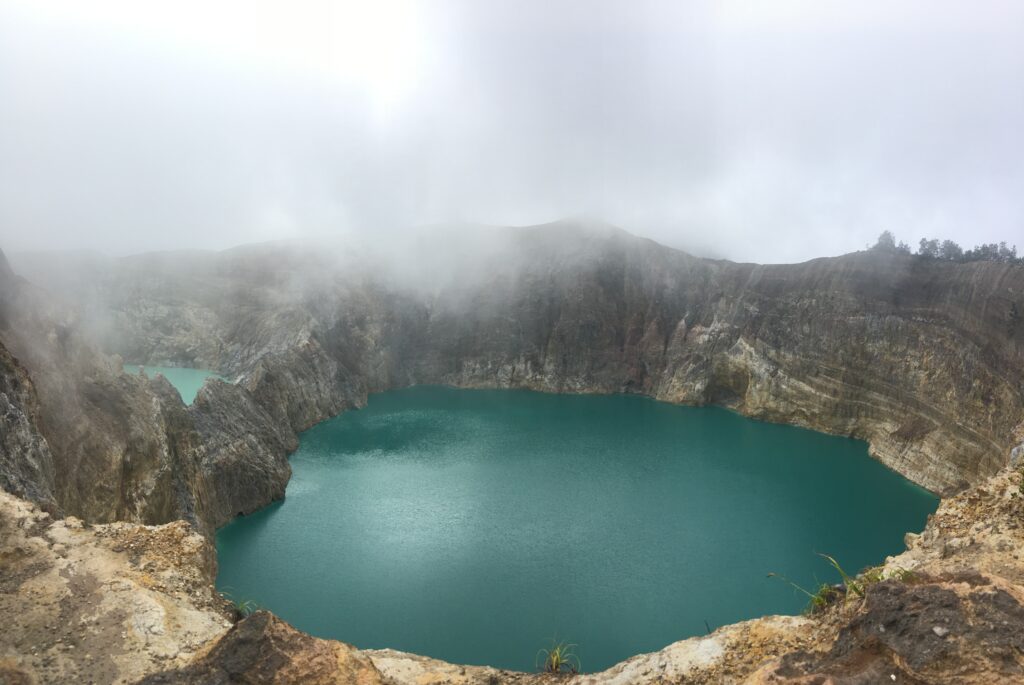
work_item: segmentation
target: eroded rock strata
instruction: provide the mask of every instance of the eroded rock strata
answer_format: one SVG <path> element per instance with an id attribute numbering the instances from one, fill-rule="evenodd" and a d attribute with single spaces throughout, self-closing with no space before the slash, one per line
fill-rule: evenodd
<path id="1" fill-rule="evenodd" d="M 367 393 L 417 383 L 444 383 L 468 387 L 522 387 L 559 392 L 637 392 L 670 402 L 725 405 L 748 415 L 866 439 L 875 457 L 936 493 L 950 493 L 996 472 L 1024 439 L 1024 323 L 1024 267 L 997 263 L 955 264 L 872 251 L 793 265 L 760 266 L 698 259 L 609 228 L 563 224 L 494 234 L 493 241 L 448 256 L 450 242 L 417 250 L 415 268 L 375 258 L 352 260 L 341 251 L 284 246 L 249 247 L 222 253 L 156 254 L 49 270 L 27 261 L 26 269 L 70 305 L 59 308 L 30 283 L 4 288 L 5 321 L 0 338 L 36 382 L 44 434 L 58 463 L 54 497 L 64 510 L 94 521 L 125 519 L 157 523 L 184 517 L 211 528 L 282 495 L 289 472 L 284 454 L 295 445 L 295 433 L 366 399 Z M 186 414 L 159 399 L 158 384 L 122 378 L 113 362 L 95 353 L 85 339 L 99 340 L 131 362 L 169 363 L 212 368 L 237 381 L 242 393 L 213 382 Z M 151 470 L 177 477 L 160 481 Z M 186 469 L 162 467 L 175 460 Z"/>
<path id="2" fill-rule="evenodd" d="M 160 524 L 184 518 L 206 534 L 239 513 L 248 513 L 283 495 L 290 472 L 286 456 L 296 446 L 294 430 L 278 423 L 244 388 L 219 381 L 206 385 L 192 406 L 184 406 L 176 390 L 161 376 L 151 379 L 122 372 L 120 360 L 97 351 L 79 312 L 28 281 L 12 275 L 0 291 L 0 402 L 4 408 L 0 477 L 6 489 L 38 503 L 56 513 L 72 515 L 91 522 L 131 521 Z"/>
<path id="3" fill-rule="evenodd" d="M 413 260 L 344 257 L 342 251 L 259 245 L 221 253 L 145 255 L 124 260 L 71 256 L 56 270 L 26 258 L 21 278 L 0 258 L 0 486 L 40 506 L 29 517 L 72 515 L 91 523 L 186 521 L 202 534 L 284 496 L 297 432 L 366 400 L 367 393 L 421 382 L 469 387 L 520 387 L 559 392 L 634 392 L 673 402 L 724 405 L 751 416 L 864 438 L 877 459 L 947 498 L 938 514 L 897 564 L 920 569 L 915 583 L 884 581 L 861 598 L 813 619 L 777 617 L 739 624 L 626 662 L 586 682 L 738 682 L 747 677 L 768 682 L 834 673 L 853 682 L 872 682 L 881 671 L 922 682 L 958 681 L 951 675 L 1017 679 L 1021 646 L 998 625 L 1016 625 L 1020 596 L 1019 502 L 1008 495 L 1014 476 L 998 472 L 1024 452 L 1024 267 L 992 263 L 952 264 L 872 251 L 793 265 L 763 266 L 698 259 L 609 228 L 562 224 L 418 247 Z M 195 676 L 228 683 L 235 668 L 257 682 L 273 673 L 321 673 L 327 682 L 415 682 L 529 681 L 538 676 L 459 667 L 392 651 L 365 654 L 296 634 L 277 620 L 245 621 L 214 645 L 211 632 L 201 661 L 187 663 L 190 648 L 169 663 L 140 656 L 143 666 L 89 673 L 99 682 L 155 674 L 167 681 Z M 25 570 L 61 567 L 54 537 L 65 523 L 26 524 L 23 512 L 12 526 L 30 531 L 0 558 L 5 574 L 3 619 L 20 615 Z M 214 368 L 235 382 L 210 380 L 187 408 L 167 381 L 121 373 L 121 360 L 100 348 L 134 362 Z M 4 644 L 3 672 L 55 682 L 53 652 L 45 663 L 26 656 L 28 638 Z M 949 621 L 965 621 L 958 635 L 918 636 L 920 625 L 892 618 L 898 612 L 929 617 L 936 606 L 952 607 Z M 272 662 L 247 664 L 237 645 L 276 644 Z M 132 573 L 133 559 L 114 549 L 110 573 Z M 130 658 L 147 641 L 113 643 L 111 649 Z M 210 604 L 209 624 L 226 629 L 218 608 Z M 96 542 L 75 534 L 70 544 L 85 549 Z M 884 635 L 871 626 L 893 620 L 894 631 Z M 29 506 L 8 497 L 4 509 Z M 324 671 L 335 661 L 355 668 Z"/>

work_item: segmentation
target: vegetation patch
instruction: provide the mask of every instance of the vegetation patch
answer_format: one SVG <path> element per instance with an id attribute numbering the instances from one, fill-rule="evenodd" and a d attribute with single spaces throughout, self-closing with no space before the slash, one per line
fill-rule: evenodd
<path id="1" fill-rule="evenodd" d="M 262 607 L 254 601 L 250 599 L 237 599 L 232 596 L 230 589 L 226 589 L 220 592 L 221 597 L 229 604 L 235 621 L 243 619 L 260 610 Z"/>
<path id="2" fill-rule="evenodd" d="M 767 576 L 778 578 L 809 598 L 808 604 L 803 611 L 804 615 L 812 615 L 820 612 L 843 598 L 844 603 L 856 598 L 864 598 L 868 587 L 884 580 L 894 579 L 903 582 L 911 582 L 915 579 L 913 572 L 899 567 L 887 570 L 881 566 L 868 568 L 855 576 L 849 575 L 834 557 L 823 553 L 817 554 L 827 561 L 840 576 L 841 582 L 836 584 L 822 583 L 812 592 L 780 574 L 771 573 Z"/>
<path id="3" fill-rule="evenodd" d="M 961 262 L 988 261 L 1015 264 L 1024 263 L 1024 258 L 1018 257 L 1016 245 L 1008 246 L 1006 242 L 983 244 L 977 245 L 971 249 L 965 250 L 958 244 L 951 240 L 928 239 L 922 238 L 915 256 L 928 259 Z M 893 233 L 885 230 L 871 249 L 876 251 L 901 253 L 908 255 L 912 254 L 910 246 L 903 241 L 897 242 Z"/>
<path id="4" fill-rule="evenodd" d="M 581 663 L 574 650 L 578 645 L 552 640 L 551 649 L 540 649 L 537 654 L 536 664 L 543 672 L 552 674 L 565 673 L 575 674 L 580 672 Z"/>

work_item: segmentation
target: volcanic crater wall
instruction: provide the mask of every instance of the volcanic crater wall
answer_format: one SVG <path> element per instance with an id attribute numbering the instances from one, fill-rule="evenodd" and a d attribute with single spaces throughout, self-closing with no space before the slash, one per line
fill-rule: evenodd
<path id="1" fill-rule="evenodd" d="M 503 232 L 499 249 L 471 251 L 454 263 L 441 258 L 445 245 L 421 252 L 415 279 L 377 264 L 342 262 L 329 251 L 277 246 L 248 248 L 215 254 L 149 255 L 60 270 L 60 282 L 27 260 L 19 269 L 47 291 L 6 271 L 0 301 L 0 374 L 15 391 L 3 390 L 21 444 L 33 443 L 34 465 L 9 466 L 14 447 L 4 447 L 4 487 L 88 520 L 159 523 L 185 517 L 206 531 L 283 496 L 297 432 L 364 401 L 370 392 L 420 383 L 445 383 L 465 387 L 519 387 L 558 392 L 634 392 L 673 402 L 723 405 L 750 416 L 866 439 L 877 458 L 923 486 L 944 494 L 980 481 L 1006 464 L 1012 448 L 1024 441 L 1024 324 L 1024 267 L 997 263 L 954 264 L 874 251 L 792 265 L 761 266 L 699 259 L 613 229 L 564 224 Z M 166 382 L 122 375 L 117 360 L 97 352 L 94 342 L 134 363 L 170 363 L 215 369 L 238 382 L 209 381 L 187 408 Z"/>

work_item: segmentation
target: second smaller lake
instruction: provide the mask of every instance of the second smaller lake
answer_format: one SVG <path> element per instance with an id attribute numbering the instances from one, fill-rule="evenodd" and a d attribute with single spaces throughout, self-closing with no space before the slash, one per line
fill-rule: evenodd
<path id="1" fill-rule="evenodd" d="M 176 367 L 150 366 L 124 363 L 123 367 L 126 373 L 136 374 L 143 372 L 152 379 L 158 373 L 163 375 L 177 390 L 185 404 L 191 404 L 205 381 L 208 377 L 224 378 L 212 371 L 199 369 Z"/>

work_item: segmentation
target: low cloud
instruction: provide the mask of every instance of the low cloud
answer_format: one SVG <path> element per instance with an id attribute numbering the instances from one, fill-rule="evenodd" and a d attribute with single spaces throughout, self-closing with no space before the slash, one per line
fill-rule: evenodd
<path id="1" fill-rule="evenodd" d="M 148 3 L 103 0 L 86 8 L 67 2 L 9 2 L 0 7 L 0 243 L 5 249 L 86 248 L 113 253 L 188 247 L 219 248 L 260 240 L 355 235 L 362 240 L 403 241 L 411 226 L 460 221 L 497 225 L 540 223 L 571 215 L 597 216 L 662 242 L 702 254 L 754 261 L 794 261 L 863 248 L 886 228 L 912 244 L 926 234 L 964 243 L 1024 240 L 1024 5 L 1014 2 L 640 2 L 404 2 L 174 3 L 155 11 Z"/>

